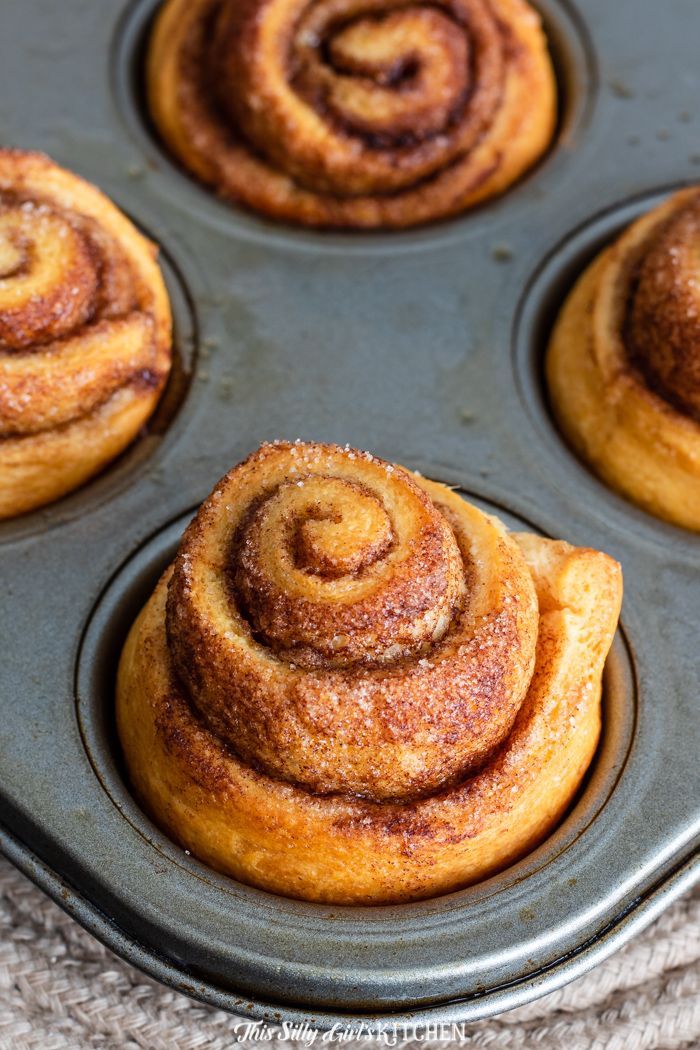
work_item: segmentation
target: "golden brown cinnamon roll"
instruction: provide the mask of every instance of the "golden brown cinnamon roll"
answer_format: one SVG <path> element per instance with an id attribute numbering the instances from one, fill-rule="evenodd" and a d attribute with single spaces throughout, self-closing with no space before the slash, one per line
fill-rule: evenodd
<path id="1" fill-rule="evenodd" d="M 449 489 L 364 453 L 325 445 L 276 443 L 264 446 L 222 479 L 183 536 L 177 556 L 131 630 L 120 663 L 117 692 L 118 731 L 135 792 L 159 824 L 202 861 L 245 882 L 288 896 L 335 903 L 373 903 L 412 900 L 450 891 L 499 870 L 538 844 L 564 814 L 591 760 L 599 735 L 602 667 L 616 627 L 621 597 L 620 566 L 603 554 L 524 534 L 517 536 Z"/>
<path id="2" fill-rule="evenodd" d="M 100 191 L 40 154 L 0 148 L 0 518 L 16 515 L 51 501 L 83 483 L 128 446 L 153 411 L 165 383 L 171 364 L 171 318 L 167 293 L 155 259 L 156 249 Z"/>
<path id="3" fill-rule="evenodd" d="M 681 191 L 634 223 L 590 265 L 567 298 L 554 330 L 547 357 L 547 376 L 553 409 L 564 433 L 576 451 L 606 482 L 652 514 L 689 529 L 700 530 L 700 231 L 700 188 Z"/>
<path id="4" fill-rule="evenodd" d="M 525 0 L 451 0 L 434 4 L 373 0 L 166 0 L 158 17 L 148 53 L 148 91 L 152 115 L 165 142 L 189 170 L 221 194 L 274 218 L 318 227 L 405 227 L 457 213 L 506 189 L 540 157 L 551 142 L 556 118 L 555 80 L 539 18 Z"/>

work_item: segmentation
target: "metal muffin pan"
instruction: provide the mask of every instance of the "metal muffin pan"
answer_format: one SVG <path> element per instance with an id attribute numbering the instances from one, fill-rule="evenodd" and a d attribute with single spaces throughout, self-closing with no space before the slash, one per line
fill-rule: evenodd
<path id="1" fill-rule="evenodd" d="M 697 754 L 698 620 L 700 609 L 700 539 L 655 520 L 607 490 L 567 450 L 549 417 L 541 380 L 542 354 L 552 316 L 575 275 L 596 249 L 667 190 L 700 178 L 700 118 L 695 44 L 700 12 L 693 0 L 564 3 L 541 2 L 565 94 L 560 135 L 549 156 L 508 195 L 454 221 L 400 234 L 314 233 L 273 225 L 220 203 L 180 171 L 154 140 L 140 105 L 139 52 L 155 0 L 94 5 L 87 0 L 4 0 L 0 75 L 0 141 L 41 150 L 100 185 L 160 245 L 175 310 L 179 375 L 158 418 L 125 456 L 97 480 L 47 509 L 1 525 L 0 846 L 17 865 L 114 950 L 149 973 L 202 1000 L 257 1018 L 382 1028 L 471 1020 L 498 1012 L 562 985 L 614 950 L 699 877 L 700 803 Z M 113 727 L 113 675 L 123 636 L 196 507 L 222 473 L 265 438 L 298 437 L 355 444 L 454 484 L 513 524 L 604 549 L 623 562 L 626 589 L 621 628 L 606 669 L 603 737 L 596 761 L 567 819 L 538 850 L 502 874 L 467 890 L 420 904 L 366 909 L 326 907 L 279 898 L 216 875 L 165 838 L 137 807 L 125 783 Z"/>

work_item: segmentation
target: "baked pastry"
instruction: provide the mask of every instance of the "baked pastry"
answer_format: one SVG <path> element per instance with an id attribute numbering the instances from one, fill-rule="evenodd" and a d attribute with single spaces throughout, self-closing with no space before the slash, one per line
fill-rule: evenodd
<path id="1" fill-rule="evenodd" d="M 96 474 L 131 442 L 153 411 L 164 386 L 171 364 L 171 316 L 167 293 L 155 259 L 156 249 L 99 190 L 40 154 L 0 148 L 0 518 L 17 515 L 54 500 Z"/>
<path id="2" fill-rule="evenodd" d="M 617 625 L 622 579 L 618 564 L 604 554 L 531 535 L 516 535 L 448 488 L 361 452 L 325 445 L 276 443 L 263 446 L 221 480 L 187 529 L 177 555 L 129 633 L 118 671 L 116 724 L 136 796 L 164 829 L 203 862 L 242 881 L 290 897 L 342 904 L 410 901 L 451 891 L 501 869 L 536 846 L 564 815 L 592 759 L 600 731 L 601 671 Z"/>
<path id="3" fill-rule="evenodd" d="M 681 191 L 635 222 L 588 267 L 566 300 L 553 332 L 545 364 L 553 412 L 572 447 L 604 481 L 650 513 L 690 530 L 700 530 L 700 271 L 697 260 L 700 243 L 700 188 Z"/>
<path id="4" fill-rule="evenodd" d="M 148 51 L 147 79 L 150 110 L 161 137 L 186 168 L 222 195 L 276 219 L 320 227 L 406 227 L 457 213 L 505 190 L 539 159 L 552 140 L 556 119 L 556 83 L 539 17 L 525 0 L 460 0 L 438 5 L 359 0 L 300 0 L 289 6 L 277 0 L 166 0 L 158 15 Z"/>

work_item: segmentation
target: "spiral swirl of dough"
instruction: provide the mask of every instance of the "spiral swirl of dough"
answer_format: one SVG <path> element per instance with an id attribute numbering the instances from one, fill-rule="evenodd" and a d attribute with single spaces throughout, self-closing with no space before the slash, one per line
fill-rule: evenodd
<path id="1" fill-rule="evenodd" d="M 452 214 L 504 190 L 537 160 L 552 139 L 556 108 L 554 76 L 538 17 L 523 0 L 441 0 L 436 4 L 390 0 L 235 0 L 168 0 L 159 16 L 149 50 L 148 71 L 150 107 L 165 142 L 190 170 L 224 195 L 271 216 L 308 225 L 345 227 L 408 226 Z"/>
<path id="2" fill-rule="evenodd" d="M 635 222 L 589 266 L 565 302 L 552 336 L 547 358 L 547 373 L 554 413 L 573 448 L 605 481 L 652 514 L 693 530 L 700 531 L 700 288 L 698 258 L 700 243 L 700 191 L 695 188 L 681 191 Z"/>
<path id="3" fill-rule="evenodd" d="M 189 525 L 176 556 L 130 631 L 119 666 L 116 723 L 135 794 L 162 827 L 198 859 L 249 884 L 297 898 L 346 904 L 417 900 L 458 888 L 499 870 L 537 845 L 562 817 L 591 762 L 600 731 L 602 670 L 620 612 L 621 582 L 619 565 L 602 553 L 526 534 L 516 535 L 448 488 L 356 450 L 325 445 L 277 443 L 264 446 L 222 479 Z"/>
<path id="4" fill-rule="evenodd" d="M 226 477 L 203 506 L 181 545 L 170 586 L 168 633 L 174 664 L 204 722 L 241 755 L 273 775 L 320 792 L 345 791 L 371 798 L 413 798 L 460 779 L 506 738 L 526 692 L 534 659 L 538 615 L 533 587 L 527 568 L 489 518 L 459 500 L 459 514 L 430 499 L 430 484 L 368 455 L 324 446 L 281 443 L 267 446 Z"/>
<path id="5" fill-rule="evenodd" d="M 52 499 L 83 481 L 131 441 L 156 404 L 170 368 L 170 309 L 153 248 L 97 189 L 38 154 L 0 149 L 0 516 L 15 514 Z"/>

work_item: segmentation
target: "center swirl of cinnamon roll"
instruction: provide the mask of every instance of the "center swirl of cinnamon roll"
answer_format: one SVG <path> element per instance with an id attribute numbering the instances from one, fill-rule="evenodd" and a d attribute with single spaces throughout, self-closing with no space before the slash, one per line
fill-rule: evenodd
<path id="1" fill-rule="evenodd" d="M 20 203 L 0 198 L 0 343 L 11 349 L 24 349 L 49 339 L 68 335 L 86 321 L 92 311 L 99 280 L 94 251 L 85 237 L 67 218 L 57 213 L 48 206 L 26 201 Z"/>
<path id="2" fill-rule="evenodd" d="M 633 266 L 626 330 L 627 343 L 632 359 L 655 389 L 672 404 L 700 423 L 700 191 L 687 195 L 681 205 L 656 228 L 642 244 Z"/>
<path id="3" fill-rule="evenodd" d="M 330 446 L 281 443 L 264 447 L 223 479 L 192 523 L 180 548 L 169 587 L 167 631 L 175 669 L 203 723 L 239 755 L 277 778 L 318 791 L 358 794 L 368 798 L 416 798 L 452 784 L 480 765 L 506 737 L 527 691 L 534 660 L 538 615 L 531 575 L 516 548 L 493 520 L 457 498 L 451 506 L 433 500 L 445 490 L 371 456 Z"/>

